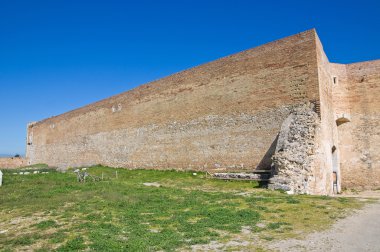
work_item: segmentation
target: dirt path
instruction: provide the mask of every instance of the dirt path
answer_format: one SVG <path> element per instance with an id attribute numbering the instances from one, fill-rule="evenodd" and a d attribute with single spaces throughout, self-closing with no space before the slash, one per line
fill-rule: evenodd
<path id="1" fill-rule="evenodd" d="M 366 206 L 352 215 L 335 223 L 332 228 L 326 231 L 317 233 L 310 234 L 303 240 L 290 239 L 271 244 L 269 248 L 275 251 L 327 251 L 334 251 L 355 252 L 359 251 L 380 252 L 380 201 Z M 380 195 L 375 194 L 370 196 L 368 195 L 350 195 L 353 197 L 362 197 L 379 199 Z"/>

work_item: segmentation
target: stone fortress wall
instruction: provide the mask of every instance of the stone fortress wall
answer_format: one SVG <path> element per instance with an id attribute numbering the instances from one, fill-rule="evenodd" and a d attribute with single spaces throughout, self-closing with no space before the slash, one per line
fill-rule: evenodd
<path id="1" fill-rule="evenodd" d="M 139 87 L 133 90 L 74 111 L 33 124 L 29 126 L 28 157 L 32 163 L 41 162 L 56 166 L 88 165 L 101 163 L 105 165 L 125 167 L 200 169 L 220 168 L 235 169 L 253 169 L 257 167 L 264 168 L 269 165 L 268 160 L 262 160 L 275 140 L 282 122 L 287 115 L 291 106 L 305 101 L 318 99 L 318 89 L 315 53 L 314 32 L 307 32 L 278 41 L 206 64 Z"/>
<path id="2" fill-rule="evenodd" d="M 4 169 L 17 168 L 22 167 L 27 165 L 27 160 L 23 158 L 13 157 L 5 158 L 0 158 L 0 169 Z"/>
<path id="3" fill-rule="evenodd" d="M 380 86 L 380 60 L 343 65 L 337 64 L 331 64 L 332 72 L 337 78 L 333 91 L 334 101 L 335 120 L 337 121 L 338 127 L 340 161 L 342 177 L 342 186 L 348 188 L 376 189 L 380 188 Z"/>
<path id="4" fill-rule="evenodd" d="M 329 63 L 315 30 L 311 30 L 205 64 L 144 85 L 127 92 L 73 111 L 28 125 L 27 157 L 30 164 L 43 163 L 62 168 L 100 164 L 116 167 L 137 168 L 204 170 L 251 171 L 255 169 L 272 169 L 272 157 L 275 153 L 282 124 L 297 107 L 308 106 L 318 115 L 310 151 L 310 168 L 307 173 L 307 193 L 332 194 L 333 171 L 338 172 L 343 186 L 356 187 L 364 182 L 371 187 L 378 183 L 379 168 L 378 121 L 378 113 L 372 105 L 379 106 L 374 100 L 379 91 L 379 79 L 378 62 L 343 65 Z M 349 114 L 353 121 L 337 126 L 338 113 Z M 370 163 L 372 170 L 363 172 L 363 180 L 357 180 L 353 172 L 368 168 Z M 340 134 L 356 136 L 349 145 Z M 368 134 L 377 134 L 377 138 L 363 138 L 363 126 Z M 292 177 L 292 172 L 284 171 L 281 176 Z M 357 150 L 365 144 L 369 147 L 365 150 Z M 366 174 L 372 174 L 371 178 L 365 178 Z M 367 76 L 361 81 L 364 71 Z M 358 77 L 361 84 L 354 82 Z M 292 149 L 302 151 L 302 147 Z"/>

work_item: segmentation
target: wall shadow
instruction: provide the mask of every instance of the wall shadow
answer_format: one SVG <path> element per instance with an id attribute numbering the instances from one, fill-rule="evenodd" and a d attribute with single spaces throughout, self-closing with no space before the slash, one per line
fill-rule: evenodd
<path id="1" fill-rule="evenodd" d="M 271 170 L 271 166 L 272 162 L 271 158 L 275 153 L 276 148 L 279 136 L 279 134 L 278 133 L 275 139 L 272 143 L 267 151 L 259 163 L 256 167 L 255 170 Z"/>

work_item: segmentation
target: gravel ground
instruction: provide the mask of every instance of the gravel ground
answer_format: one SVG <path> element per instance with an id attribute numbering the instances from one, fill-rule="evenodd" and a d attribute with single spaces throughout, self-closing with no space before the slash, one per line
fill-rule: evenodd
<path id="1" fill-rule="evenodd" d="M 322 252 L 333 251 L 355 252 L 359 251 L 380 252 L 380 202 L 379 199 L 376 203 L 370 204 L 350 216 L 335 223 L 332 228 L 323 232 L 314 233 L 307 236 L 304 240 L 290 239 L 270 244 L 269 249 L 276 251 L 324 251 Z M 380 198 L 380 192 L 374 193 L 370 191 L 369 195 L 365 194 L 357 195 L 344 195 L 350 197 L 358 197 L 378 199 Z"/>

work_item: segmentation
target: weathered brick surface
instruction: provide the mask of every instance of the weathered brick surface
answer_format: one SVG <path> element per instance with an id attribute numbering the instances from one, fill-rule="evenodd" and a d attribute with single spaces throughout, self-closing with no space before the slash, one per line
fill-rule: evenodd
<path id="1" fill-rule="evenodd" d="M 344 117 L 349 118 L 349 122 L 343 123 L 338 126 L 340 154 L 342 178 L 342 186 L 348 188 L 380 188 L 380 99 L 380 60 L 344 65 L 335 66 L 335 74 L 339 78 L 334 95 L 334 103 L 336 119 Z"/>
<path id="2" fill-rule="evenodd" d="M 326 177 L 332 169 L 333 158 L 332 150 L 336 148 L 337 158 L 338 179 L 343 188 L 358 188 L 375 189 L 380 187 L 380 102 L 378 98 L 380 97 L 380 60 L 364 62 L 346 65 L 330 63 L 324 53 L 321 44 L 317 43 L 317 50 L 319 57 L 319 76 L 321 111 L 321 130 L 323 138 L 321 142 L 321 160 L 322 164 L 320 171 L 327 172 Z"/>
<path id="3" fill-rule="evenodd" d="M 315 31 L 308 31 L 263 46 L 242 52 L 168 77 L 139 87 L 133 90 L 68 113 L 36 123 L 29 130 L 28 156 L 31 163 L 47 163 L 54 166 L 77 166 L 101 163 L 107 165 L 125 167 L 173 168 L 182 169 L 210 169 L 214 168 L 241 169 L 267 168 L 270 164 L 270 156 L 266 154 L 275 140 L 282 122 L 288 115 L 290 106 L 305 101 L 318 99 L 318 89 L 315 50 Z"/>
<path id="4" fill-rule="evenodd" d="M 309 101 L 315 104 L 318 120 L 315 132 L 315 151 L 308 184 L 312 194 L 331 194 L 333 190 L 333 172 L 338 173 L 338 186 L 353 187 L 364 186 L 373 188 L 379 185 L 379 111 L 380 61 L 346 65 L 330 63 L 314 30 L 302 33 L 208 63 L 141 86 L 130 91 L 67 113 L 29 125 L 27 156 L 30 164 L 41 163 L 62 167 L 101 164 L 118 167 L 139 168 L 208 170 L 212 169 L 239 170 L 266 169 L 271 167 L 271 158 L 275 150 L 277 138 L 282 124 L 294 107 Z M 341 114 L 351 117 L 350 122 L 342 124 Z"/>
<path id="5" fill-rule="evenodd" d="M 320 117 L 321 121 L 319 129 L 317 131 L 318 140 L 317 154 L 319 158 L 315 165 L 315 178 L 316 182 L 315 191 L 319 194 L 331 194 L 333 191 L 333 171 L 334 173 L 333 164 L 332 151 L 335 145 L 337 147 L 337 127 L 334 118 L 333 97 L 332 93 L 333 89 L 333 83 L 329 61 L 324 52 L 323 47 L 318 37 L 317 38 L 316 42 L 317 44 L 318 76 L 319 80 L 320 108 Z M 338 174 L 340 173 L 339 160 L 336 169 Z"/>

